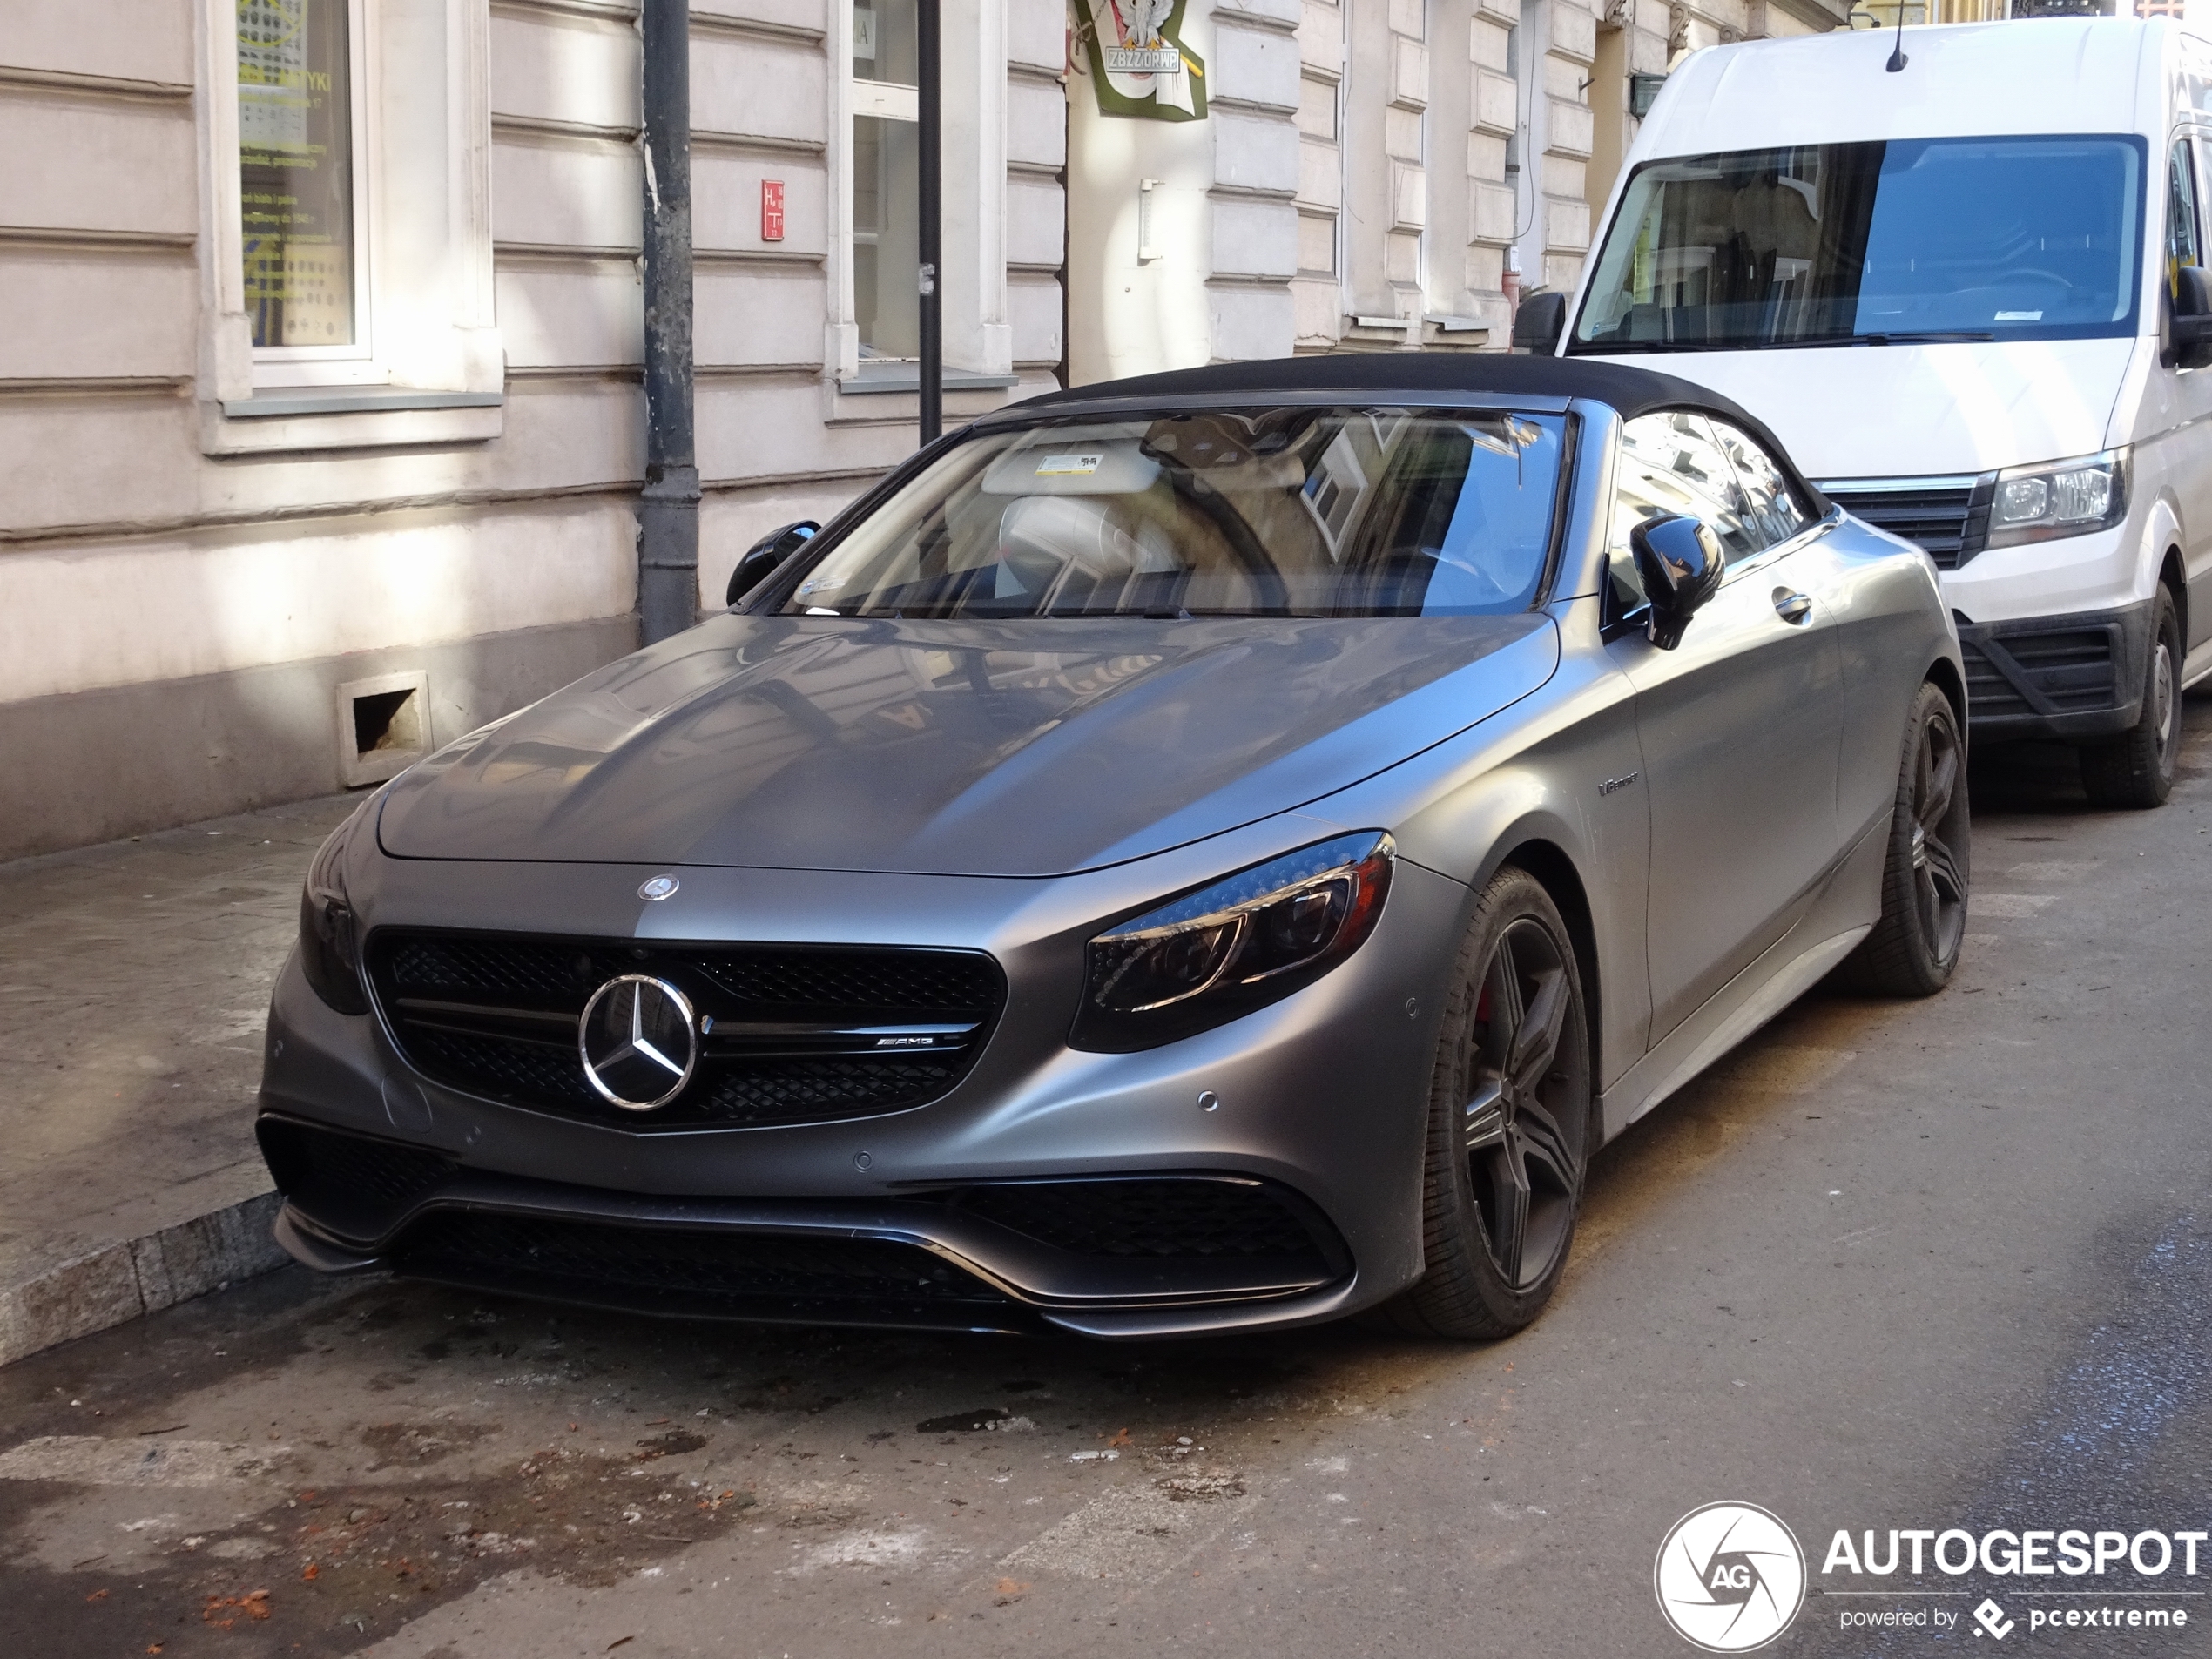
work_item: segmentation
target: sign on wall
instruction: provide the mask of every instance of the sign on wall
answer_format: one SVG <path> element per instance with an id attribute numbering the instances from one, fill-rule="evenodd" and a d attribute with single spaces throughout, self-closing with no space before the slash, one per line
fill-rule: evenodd
<path id="1" fill-rule="evenodd" d="M 1204 63 L 1179 37 L 1187 0 L 1076 0 L 1088 22 L 1082 32 L 1102 115 L 1177 122 L 1205 118 Z"/>

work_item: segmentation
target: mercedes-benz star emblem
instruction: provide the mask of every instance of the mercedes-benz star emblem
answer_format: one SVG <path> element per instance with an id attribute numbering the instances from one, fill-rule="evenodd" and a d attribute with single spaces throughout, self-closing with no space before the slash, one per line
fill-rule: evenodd
<path id="1" fill-rule="evenodd" d="M 613 1105 L 632 1111 L 651 1110 L 672 1100 L 691 1079 L 698 1060 L 693 1008 L 681 992 L 664 980 L 634 974 L 609 980 L 593 995 L 580 1017 L 578 1045 L 586 1076 L 597 1092 Z"/>
<path id="2" fill-rule="evenodd" d="M 681 885 L 678 879 L 667 875 L 660 875 L 650 879 L 642 884 L 638 890 L 638 896 L 648 902 L 665 900 L 676 893 Z"/>

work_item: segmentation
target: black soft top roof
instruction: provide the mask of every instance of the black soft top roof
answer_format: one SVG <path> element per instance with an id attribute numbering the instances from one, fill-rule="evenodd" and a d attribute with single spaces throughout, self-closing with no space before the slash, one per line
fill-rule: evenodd
<path id="1" fill-rule="evenodd" d="M 1123 399 L 1265 395 L 1271 393 L 1343 392 L 1365 397 L 1392 392 L 1546 396 L 1583 398 L 1609 404 L 1626 420 L 1657 411 L 1682 409 L 1707 413 L 1736 424 L 1773 454 L 1817 512 L 1826 505 L 1767 427 L 1730 399 L 1685 380 L 1631 366 L 1580 358 L 1490 353 L 1394 351 L 1318 355 L 1227 363 L 1090 384 L 1030 399 L 1009 407 L 1004 414 L 1045 413 L 1055 406 Z"/>

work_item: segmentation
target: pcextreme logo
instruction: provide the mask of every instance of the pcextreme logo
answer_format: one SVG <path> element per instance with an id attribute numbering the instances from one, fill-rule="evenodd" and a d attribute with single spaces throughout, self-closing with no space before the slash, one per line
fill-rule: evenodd
<path id="1" fill-rule="evenodd" d="M 1786 1630 L 1804 1604 L 1807 1581 L 1806 1560 L 1792 1532 L 1777 1515 L 1754 1505 L 1719 1501 L 1694 1510 L 1676 1523 L 1661 1543 L 1654 1569 L 1654 1589 L 1662 1615 L 1679 1635 L 1701 1649 L 1716 1653 L 1744 1653 L 1770 1642 Z"/>

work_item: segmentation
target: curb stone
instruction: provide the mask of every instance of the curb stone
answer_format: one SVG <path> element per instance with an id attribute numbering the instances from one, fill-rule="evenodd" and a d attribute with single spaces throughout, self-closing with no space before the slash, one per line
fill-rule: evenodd
<path id="1" fill-rule="evenodd" d="M 63 1343 L 106 1329 L 285 1265 L 291 1260 L 271 1234 L 282 1198 L 273 1190 L 138 1238 L 101 1247 L 15 1284 L 0 1285 L 0 1366 Z"/>

